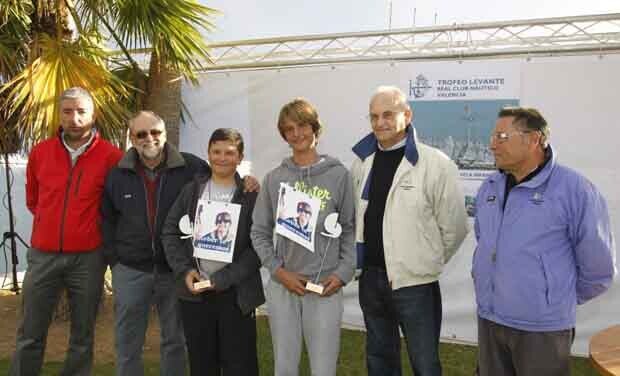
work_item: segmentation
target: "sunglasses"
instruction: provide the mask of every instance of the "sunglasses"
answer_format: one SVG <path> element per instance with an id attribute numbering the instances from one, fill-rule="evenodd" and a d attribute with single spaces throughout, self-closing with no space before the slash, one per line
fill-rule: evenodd
<path id="1" fill-rule="evenodd" d="M 149 134 L 153 137 L 155 138 L 159 136 L 163 133 L 163 131 L 159 129 L 152 129 L 148 131 L 145 130 L 141 131 L 140 131 L 134 134 L 134 136 L 138 139 L 145 139 L 148 135 Z"/>
<path id="2" fill-rule="evenodd" d="M 231 222 L 231 220 L 220 220 L 216 221 L 216 224 L 224 223 L 226 224 L 230 224 Z"/>
<path id="3" fill-rule="evenodd" d="M 304 213 L 308 215 L 311 215 L 312 213 L 311 211 L 303 209 L 301 209 L 296 212 L 300 213 Z"/>

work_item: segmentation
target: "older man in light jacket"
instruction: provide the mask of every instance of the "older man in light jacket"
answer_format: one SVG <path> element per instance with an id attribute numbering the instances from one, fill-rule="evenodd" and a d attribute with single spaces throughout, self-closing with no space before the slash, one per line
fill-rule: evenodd
<path id="1" fill-rule="evenodd" d="M 397 87 L 379 87 L 371 99 L 369 116 L 373 132 L 352 148 L 357 157 L 352 168 L 357 206 L 356 226 L 357 230 L 358 261 L 362 266 L 359 288 L 359 298 L 367 331 L 367 364 L 369 376 L 401 375 L 399 326 L 405 336 L 411 365 L 417 376 L 441 376 L 438 348 L 442 315 L 441 296 L 438 280 L 444 266 L 460 246 L 467 233 L 467 218 L 463 196 L 458 186 L 458 171 L 456 165 L 441 151 L 418 142 L 411 122 L 413 114 L 404 94 Z"/>

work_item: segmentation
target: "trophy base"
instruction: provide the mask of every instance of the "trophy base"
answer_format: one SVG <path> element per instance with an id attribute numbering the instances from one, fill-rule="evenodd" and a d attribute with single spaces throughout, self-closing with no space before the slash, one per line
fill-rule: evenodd
<path id="1" fill-rule="evenodd" d="M 211 287 L 212 285 L 210 281 L 211 280 L 203 280 L 193 284 L 194 289 L 199 289 Z"/>
<path id="2" fill-rule="evenodd" d="M 309 282 L 307 282 L 305 287 L 306 289 L 306 290 L 317 293 L 317 294 L 322 295 L 322 294 L 324 290 L 324 286 L 320 285 L 321 284 L 316 284 Z"/>

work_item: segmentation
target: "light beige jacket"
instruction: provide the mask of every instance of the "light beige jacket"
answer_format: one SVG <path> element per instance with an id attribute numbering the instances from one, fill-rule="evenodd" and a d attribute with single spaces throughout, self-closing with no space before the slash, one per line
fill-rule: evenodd
<path id="1" fill-rule="evenodd" d="M 393 289 L 429 283 L 438 280 L 444 266 L 455 253 L 463 241 L 468 231 L 467 218 L 464 202 L 464 198 L 458 183 L 458 170 L 455 164 L 441 151 L 414 140 L 413 132 L 408 132 L 408 137 L 405 155 L 397 169 L 387 198 L 383 223 L 384 250 L 387 273 Z M 358 157 L 352 165 L 352 172 L 356 205 L 356 242 L 363 248 L 364 216 L 368 203 L 364 193 L 374 158 L 374 152 L 361 160 L 359 150 L 354 149 Z"/>

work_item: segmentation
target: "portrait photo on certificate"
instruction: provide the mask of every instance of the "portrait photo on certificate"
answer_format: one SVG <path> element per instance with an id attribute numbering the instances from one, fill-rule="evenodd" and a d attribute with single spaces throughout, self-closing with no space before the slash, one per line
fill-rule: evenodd
<path id="1" fill-rule="evenodd" d="M 310 251 L 314 253 L 314 233 L 320 208 L 320 200 L 305 193 L 297 190 L 285 183 L 281 183 L 278 198 L 278 206 L 276 224 L 275 228 L 277 233 L 301 245 Z"/>
<path id="2" fill-rule="evenodd" d="M 205 200 L 200 199 L 197 204 L 196 215 L 194 223 L 194 257 L 209 260 L 229 263 L 232 262 L 235 242 L 241 209 L 241 205 L 224 202 Z"/>

